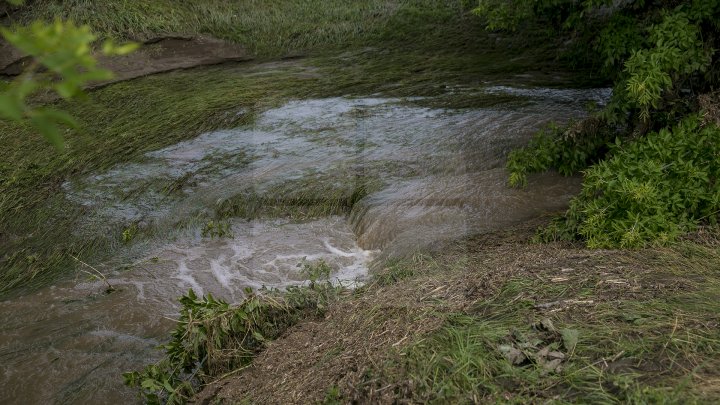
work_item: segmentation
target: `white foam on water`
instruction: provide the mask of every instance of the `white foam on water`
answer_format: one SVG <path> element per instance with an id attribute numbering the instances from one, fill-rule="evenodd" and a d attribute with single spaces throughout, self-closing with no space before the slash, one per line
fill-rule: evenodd
<path id="1" fill-rule="evenodd" d="M 180 287 L 184 287 L 188 285 L 199 295 L 204 295 L 204 290 L 199 284 L 193 276 L 191 271 L 189 270 L 185 260 L 180 260 L 177 265 L 177 273 L 171 277 L 181 281 L 177 285 Z"/>
<path id="2" fill-rule="evenodd" d="M 177 298 L 191 288 L 200 295 L 211 294 L 231 302 L 242 300 L 245 287 L 283 288 L 306 283 L 298 263 L 324 260 L 332 269 L 331 277 L 336 283 L 354 286 L 366 279 L 370 263 L 379 252 L 368 250 L 403 245 L 414 246 L 478 230 L 484 223 L 501 226 L 549 208 L 557 208 L 572 187 L 567 181 L 548 176 L 541 190 L 509 191 L 504 187 L 505 176 L 500 171 L 507 151 L 523 143 L 544 121 L 582 116 L 584 102 L 601 100 L 608 91 L 492 88 L 486 90 L 527 96 L 533 101 L 522 107 L 464 110 L 433 109 L 401 104 L 400 100 L 376 98 L 360 99 L 337 98 L 295 101 L 260 114 L 255 124 L 230 130 L 216 131 L 146 154 L 141 161 L 118 165 L 105 172 L 73 179 L 62 186 L 68 200 L 87 208 L 74 229 L 81 236 L 113 235 L 131 223 L 145 224 L 152 231 L 112 252 L 117 261 L 136 264 L 129 270 L 113 271 L 109 263 L 92 263 L 105 272 L 115 291 L 106 295 L 104 281 L 82 282 L 67 280 L 42 291 L 1 303 L 5 335 L 0 335 L 0 372 L 13 400 L 38 403 L 63 402 L 131 401 L 137 393 L 121 385 L 120 372 L 135 369 L 157 359 L 158 354 L 148 337 L 162 339 L 173 326 L 178 310 Z M 290 180 L 329 181 L 353 185 L 357 175 L 380 179 L 380 188 L 357 204 L 350 226 L 344 217 L 328 217 L 304 221 L 268 219 L 230 221 L 232 238 L 201 238 L 197 229 L 174 233 L 177 222 L 210 214 L 218 203 L 250 188 L 260 196 Z M 169 193 L 167 186 L 181 185 Z"/>
<path id="3" fill-rule="evenodd" d="M 274 288 L 279 289 L 307 283 L 306 276 L 302 274 L 302 263 L 312 263 L 322 260 L 332 268 L 330 279 L 335 283 L 350 286 L 360 286 L 368 275 L 368 267 L 378 252 L 360 248 L 346 219 L 337 215 L 309 221 L 269 220 L 248 222 L 239 220 L 233 221 L 231 228 L 233 237 L 213 238 L 201 238 L 189 237 L 162 245 L 150 251 L 134 265 L 132 271 L 120 272 L 105 280 L 115 288 L 135 293 L 135 301 L 167 310 L 177 306 L 176 298 L 191 289 L 200 296 L 210 294 L 234 302 L 243 299 L 245 288 Z M 71 288 L 82 294 L 103 289 L 106 281 L 96 280 L 74 284 Z M 64 288 L 58 295 L 68 294 Z"/>

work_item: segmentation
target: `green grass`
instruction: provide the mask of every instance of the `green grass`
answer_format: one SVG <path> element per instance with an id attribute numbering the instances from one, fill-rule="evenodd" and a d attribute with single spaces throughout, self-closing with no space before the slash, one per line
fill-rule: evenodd
<path id="1" fill-rule="evenodd" d="M 646 265 L 653 269 L 652 273 L 639 272 L 630 267 L 623 276 L 644 286 L 641 293 L 623 293 L 618 299 L 612 296 L 601 270 L 564 283 L 550 282 L 546 276 L 556 270 L 544 268 L 538 277 L 511 276 L 492 298 L 478 302 L 463 313 L 446 313 L 447 321 L 442 329 L 417 341 L 384 366 L 368 373 L 368 383 L 378 387 L 392 387 L 394 398 L 402 398 L 418 403 L 462 403 L 473 402 L 496 403 L 664 403 L 712 403 L 718 400 L 717 380 L 720 361 L 720 249 L 691 243 L 685 243 L 673 249 L 614 254 L 602 264 L 617 264 L 617 258 L 629 265 Z M 571 306 L 563 310 L 539 310 L 537 304 L 571 299 L 587 300 L 591 304 Z M 559 369 L 547 366 L 551 358 L 540 351 L 545 347 L 564 355 Z M 522 351 L 524 358 L 514 365 L 507 355 L 509 346 Z M 569 347 L 562 333 L 569 330 L 578 332 L 577 344 Z"/>
<path id="2" fill-rule="evenodd" d="M 35 19 L 51 20 L 59 16 L 90 25 L 94 31 L 104 36 L 128 39 L 143 39 L 167 35 L 192 35 L 203 34 L 243 44 L 254 54 L 274 56 L 314 49 L 345 45 L 381 35 L 385 26 L 399 10 L 444 12 L 449 8 L 460 9 L 460 1 L 398 0 L 373 0 L 359 1 L 337 0 L 282 0 L 269 2 L 264 0 L 225 1 L 221 0 L 195 1 L 151 0 L 127 0 L 108 2 L 92 0 L 71 0 L 65 1 L 39 0 L 26 7 L 13 18 L 24 23 Z"/>
<path id="3" fill-rule="evenodd" d="M 548 44 L 528 41 L 520 48 L 507 49 L 520 39 L 489 40 L 479 21 L 466 15 L 458 2 L 417 0 L 372 2 L 332 2 L 319 7 L 314 2 L 287 1 L 287 7 L 254 2 L 250 19 L 257 29 L 276 30 L 275 24 L 303 27 L 301 8 L 327 24 L 359 24 L 364 28 L 341 53 L 334 46 L 343 40 L 300 38 L 318 54 L 313 58 L 266 67 L 261 64 L 230 65 L 173 72 L 110 85 L 90 92 L 85 102 L 57 102 L 56 107 L 67 111 L 84 123 L 83 131 L 66 131 L 67 149 L 60 154 L 29 128 L 0 121 L 0 220 L 4 226 L 0 234 L 0 294 L 21 287 L 33 288 L 66 273 L 77 265 L 70 255 L 96 263 L 126 245 L 122 233 L 136 224 L 100 227 L 91 234 L 77 234 L 77 222 L 85 211 L 66 200 L 60 185 L 70 178 L 104 171 L 119 163 L 141 160 L 144 154 L 214 129 L 234 127 L 252 122 L 256 114 L 291 99 L 382 93 L 388 97 L 431 96 L 425 104 L 446 107 L 476 107 L 516 101 L 483 96 L 458 97 L 456 104 L 447 89 L 456 86 L 479 86 L 488 81 L 500 83 L 515 80 L 505 72 L 557 70 Z M 170 2 L 113 2 L 113 6 L 90 1 L 59 2 L 35 1 L 29 14 L 13 19 L 65 15 L 94 26 L 98 31 L 115 36 L 136 36 L 141 26 L 145 33 L 180 29 L 221 35 L 193 24 L 215 21 L 208 17 L 192 17 L 184 13 L 197 8 L 224 16 L 229 12 L 223 7 L 241 7 L 227 2 L 182 3 L 167 13 Z M 376 175 L 342 184 L 344 179 L 330 179 L 335 185 L 289 184 L 277 186 L 276 194 L 288 194 L 288 186 L 308 191 L 291 192 L 289 198 L 239 196 L 218 211 L 217 220 L 227 215 L 310 216 L 344 212 L 365 192 L 362 188 L 376 183 Z M 277 42 L 252 45 L 266 55 L 281 54 L 291 47 L 281 35 L 256 34 L 256 39 Z M 360 18 L 352 13 L 375 13 L 382 24 Z M 162 8 L 162 13 L 141 13 L 142 7 Z M 153 230 L 138 229 L 132 236 L 133 241 Z M 170 183 L 159 187 L 171 192 L 183 184 Z M 195 218 L 179 218 L 178 225 L 194 223 Z M 316 32 L 336 32 L 319 25 Z"/>

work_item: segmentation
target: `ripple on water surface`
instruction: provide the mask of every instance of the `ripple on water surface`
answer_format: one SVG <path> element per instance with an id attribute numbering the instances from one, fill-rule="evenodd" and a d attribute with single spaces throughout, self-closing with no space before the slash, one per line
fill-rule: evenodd
<path id="1" fill-rule="evenodd" d="M 244 287 L 285 287 L 303 282 L 298 263 L 323 259 L 333 268 L 333 279 L 346 283 L 363 281 L 377 249 L 400 252 L 440 240 L 507 225 L 564 205 L 577 186 L 577 180 L 543 175 L 527 190 L 507 190 L 502 160 L 509 149 L 522 144 L 539 125 L 551 119 L 563 120 L 582 115 L 585 103 L 606 98 L 606 90 L 571 91 L 492 88 L 488 92 L 517 93 L 532 100 L 521 108 L 461 110 L 428 109 L 405 104 L 401 100 L 376 98 L 356 99 L 339 98 L 295 101 L 261 114 L 255 124 L 235 129 L 212 132 L 145 155 L 140 161 L 119 165 L 106 172 L 75 179 L 62 185 L 68 200 L 86 208 L 75 229 L 80 238 L 108 234 L 133 224 L 149 232 L 128 246 L 115 248 L 112 262 L 93 263 L 118 290 L 111 294 L 103 294 L 103 284 L 82 279 L 61 282 L 34 293 L 0 303 L 0 317 L 6 332 L 0 335 L 0 403 L 126 403 L 137 399 L 134 392 L 122 386 L 120 373 L 139 368 L 157 358 L 155 346 L 165 338 L 178 311 L 176 297 L 191 288 L 233 301 L 241 298 Z M 273 218 L 229 218 L 231 238 L 204 238 L 190 219 L 211 218 L 218 204 L 248 192 L 281 205 L 296 203 L 298 193 L 319 204 L 353 190 L 369 178 L 375 185 L 346 218 L 334 215 L 299 221 Z"/>

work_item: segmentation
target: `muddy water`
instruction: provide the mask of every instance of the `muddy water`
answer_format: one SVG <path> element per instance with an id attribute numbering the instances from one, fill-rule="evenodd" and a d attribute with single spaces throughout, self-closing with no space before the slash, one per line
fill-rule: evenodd
<path id="1" fill-rule="evenodd" d="M 88 279 L 83 273 L 37 292 L 0 303 L 0 319 L 4 327 L 0 339 L 0 403 L 125 403 L 138 401 L 134 392 L 122 386 L 120 373 L 146 365 L 159 357 L 155 347 L 165 339 L 177 310 L 176 297 L 190 289 L 238 301 L 245 287 L 282 287 L 304 283 L 297 264 L 322 259 L 334 269 L 333 281 L 350 285 L 363 282 L 373 259 L 382 255 L 401 255 L 445 239 L 498 228 L 562 207 L 577 189 L 578 181 L 550 174 L 538 176 L 525 191 L 507 189 L 503 161 L 506 152 L 523 142 L 543 122 L 580 116 L 587 101 L 602 102 L 609 94 L 604 90 L 560 90 L 493 87 L 483 91 L 525 96 L 524 107 L 450 110 L 417 107 L 413 101 L 381 98 L 300 100 L 263 113 L 252 126 L 210 133 L 146 155 L 142 161 L 117 166 L 107 172 L 71 180 L 62 187 L 67 199 L 85 209 L 75 228 L 78 235 L 90 237 L 130 224 L 140 231 L 132 242 L 117 247 L 110 260 L 93 264 L 118 291 L 106 295 L 103 282 Z M 370 192 L 353 207 L 348 216 L 229 218 L 224 238 L 203 237 L 202 228 L 223 203 L 248 193 L 280 204 L 291 204 L 289 196 L 298 194 L 322 207 L 371 181 Z"/>

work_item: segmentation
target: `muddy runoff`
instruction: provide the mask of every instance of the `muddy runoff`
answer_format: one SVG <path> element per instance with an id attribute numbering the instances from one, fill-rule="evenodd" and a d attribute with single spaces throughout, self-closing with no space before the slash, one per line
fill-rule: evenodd
<path id="1" fill-rule="evenodd" d="M 579 187 L 579 180 L 550 173 L 536 176 L 525 190 L 507 188 L 504 160 L 508 150 L 523 144 L 540 125 L 551 120 L 563 121 L 584 115 L 583 106 L 589 102 L 602 103 L 609 95 L 608 90 L 567 90 L 491 87 L 479 91 L 517 95 L 523 102 L 482 109 L 436 109 L 419 106 L 418 99 L 348 98 L 297 100 L 260 114 L 253 125 L 210 133 L 146 155 L 141 161 L 119 165 L 108 171 L 70 180 L 61 187 L 66 199 L 85 210 L 74 230 L 77 236 L 90 238 L 123 228 L 125 243 L 117 243 L 110 260 L 77 265 L 75 276 L 35 292 L 0 303 L 0 320 L 4 325 L 0 340 L 0 402 L 7 404 L 54 403 L 138 403 L 136 392 L 123 386 L 120 373 L 154 363 L 178 312 L 177 297 L 190 289 L 234 301 L 241 299 L 245 288 L 280 288 L 305 283 L 298 264 L 322 260 L 333 268 L 332 281 L 353 287 L 369 278 L 373 264 L 389 256 L 400 256 L 435 246 L 441 241 L 500 228 L 564 207 Z M 88 275 L 102 272 L 104 281 Z M 107 281 L 116 291 L 107 294 Z"/>

